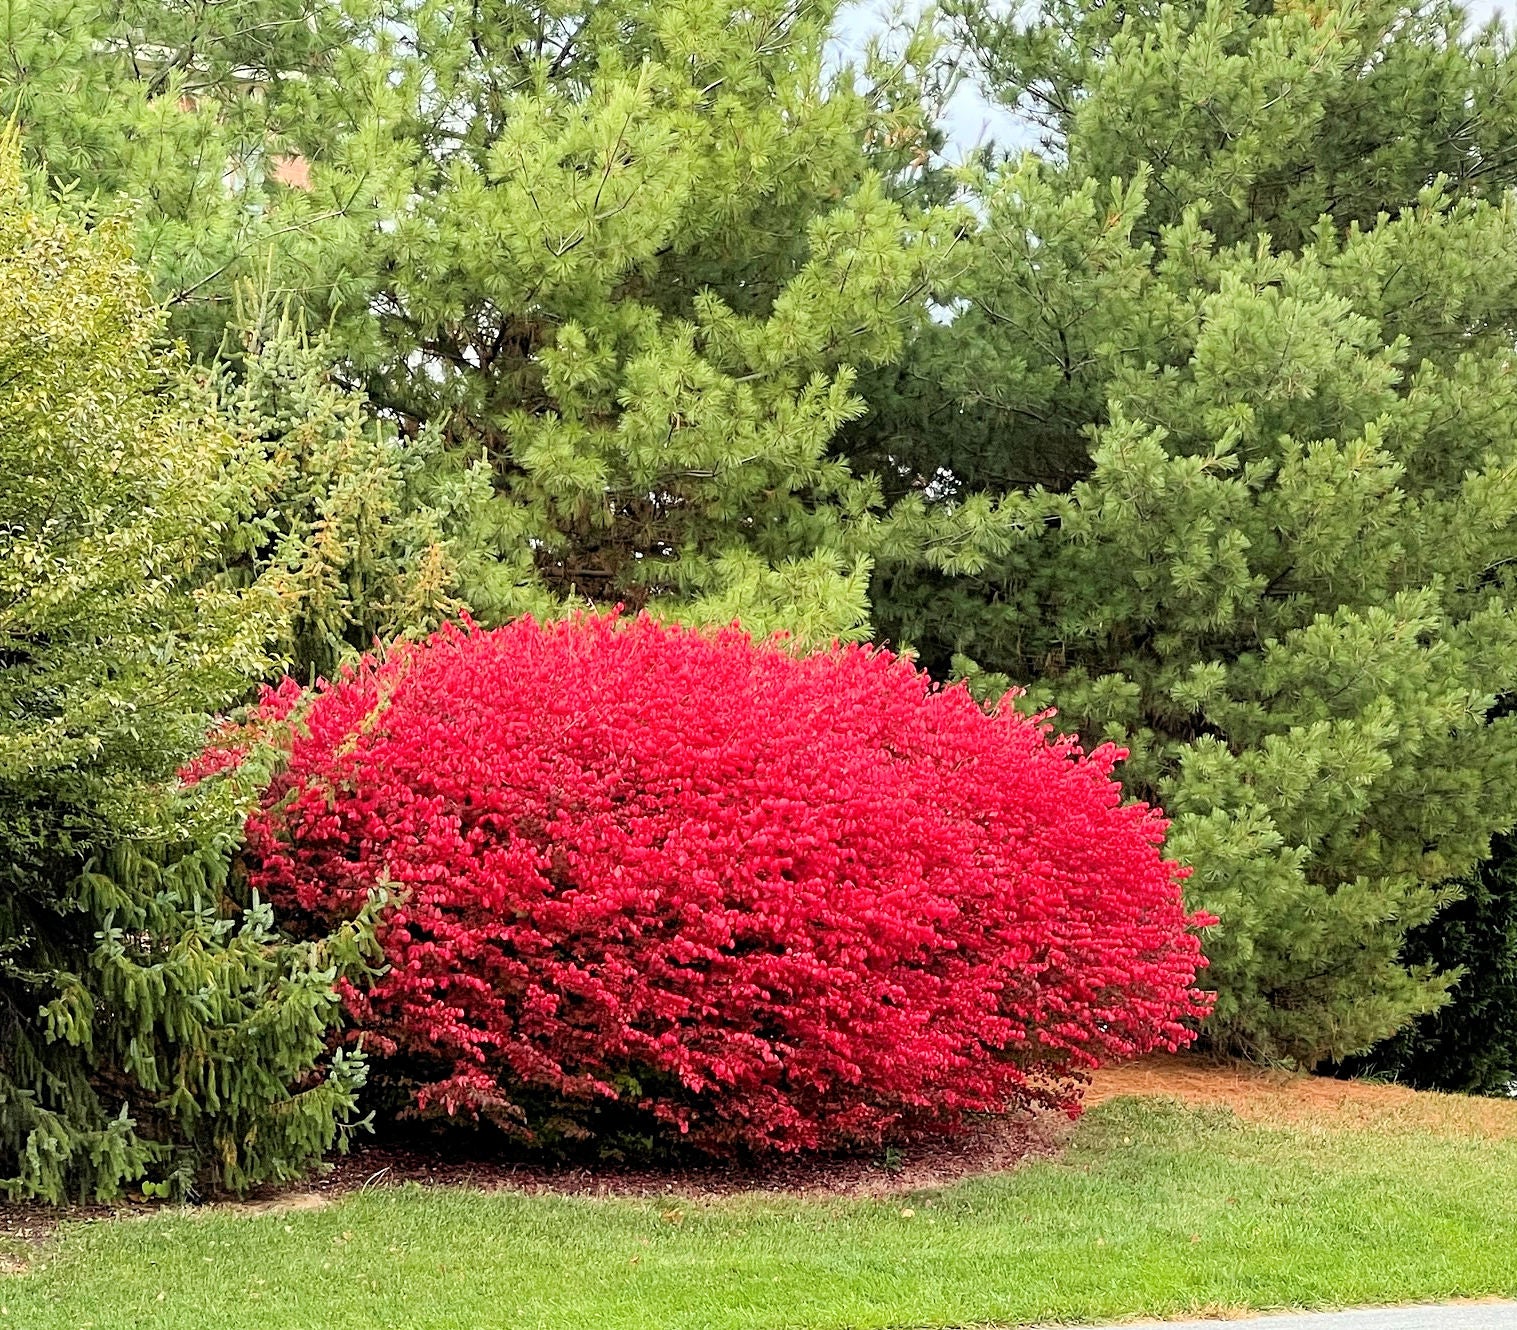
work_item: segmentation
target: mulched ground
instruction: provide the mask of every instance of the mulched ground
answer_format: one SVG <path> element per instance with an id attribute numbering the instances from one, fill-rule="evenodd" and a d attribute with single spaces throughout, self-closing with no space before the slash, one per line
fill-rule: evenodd
<path id="1" fill-rule="evenodd" d="M 923 1139 L 890 1152 L 847 1157 L 785 1157 L 755 1165 L 716 1163 L 684 1166 L 574 1165 L 440 1153 L 436 1150 L 358 1145 L 350 1155 L 335 1158 L 331 1172 L 302 1190 L 318 1196 L 334 1197 L 369 1188 L 413 1182 L 572 1195 L 660 1199 L 675 1193 L 690 1199 L 763 1193 L 811 1196 L 871 1196 L 944 1185 L 971 1175 L 1004 1171 L 1030 1158 L 1051 1156 L 1060 1150 L 1072 1124 L 1062 1115 L 1028 1114 L 984 1125 L 961 1137 Z M 279 1205 L 281 1196 L 253 1197 L 248 1205 Z"/>
<path id="2" fill-rule="evenodd" d="M 758 1166 L 712 1165 L 679 1168 L 554 1165 L 475 1154 L 423 1144 L 404 1146 L 358 1145 L 350 1155 L 336 1157 L 326 1174 L 297 1186 L 257 1194 L 227 1207 L 248 1214 L 318 1208 L 345 1194 L 408 1183 L 653 1200 L 675 1194 L 694 1200 L 744 1193 L 831 1197 L 880 1196 L 943 1185 L 969 1176 L 1005 1171 L 1031 1159 L 1056 1155 L 1067 1140 L 1071 1124 L 1060 1114 L 1028 1114 L 985 1125 L 960 1138 L 920 1140 L 892 1152 L 846 1158 L 785 1158 Z M 1227 1107 L 1249 1122 L 1326 1131 L 1349 1129 L 1447 1131 L 1498 1138 L 1517 1137 L 1517 1102 L 1418 1092 L 1395 1085 L 1341 1081 L 1183 1055 L 1153 1058 L 1099 1073 L 1085 1095 L 1088 1106 L 1129 1095 L 1168 1097 L 1192 1104 Z M 47 1239 L 61 1222 L 154 1213 L 158 1207 L 146 1203 L 47 1210 L 26 1205 L 0 1205 L 0 1238 L 21 1251 Z"/>
<path id="3" fill-rule="evenodd" d="M 147 1212 L 147 1205 L 135 1206 L 128 1203 L 117 1206 L 69 1206 L 54 1208 L 18 1203 L 0 1203 L 0 1274 L 18 1272 L 27 1268 L 31 1255 L 50 1239 L 62 1222 L 87 1222 L 126 1216 L 138 1211 Z"/>
<path id="4" fill-rule="evenodd" d="M 1238 1063 L 1222 1063 L 1191 1055 L 1152 1058 L 1099 1072 L 1085 1097 L 1088 1106 L 1126 1095 L 1168 1097 L 1192 1104 L 1227 1107 L 1243 1120 L 1268 1125 L 1327 1131 L 1346 1130 L 1429 1131 L 1501 1139 L 1517 1137 L 1517 1100 L 1418 1091 L 1393 1084 L 1309 1076 Z"/>
<path id="5" fill-rule="evenodd" d="M 246 1214 L 282 1213 L 320 1208 L 341 1197 L 365 1190 L 415 1183 L 544 1194 L 655 1199 L 673 1196 L 695 1201 L 739 1194 L 823 1197 L 880 1196 L 948 1184 L 968 1176 L 1005 1171 L 1029 1159 L 1057 1155 L 1073 1124 L 1060 1114 L 1029 1114 L 984 1125 L 960 1137 L 923 1139 L 891 1152 L 849 1157 L 784 1158 L 759 1165 L 717 1164 L 661 1167 L 617 1165 L 580 1166 L 495 1157 L 437 1146 L 398 1147 L 359 1143 L 349 1154 L 334 1156 L 325 1173 L 292 1187 L 258 1190 L 241 1201 L 219 1203 L 216 1208 Z M 20 1250 L 11 1262 L 0 1247 L 0 1269 L 24 1261 L 25 1250 L 48 1240 L 60 1223 L 138 1217 L 160 1212 L 160 1205 L 128 1202 L 118 1206 L 72 1206 L 55 1209 L 24 1205 L 0 1205 L 0 1241 Z"/>

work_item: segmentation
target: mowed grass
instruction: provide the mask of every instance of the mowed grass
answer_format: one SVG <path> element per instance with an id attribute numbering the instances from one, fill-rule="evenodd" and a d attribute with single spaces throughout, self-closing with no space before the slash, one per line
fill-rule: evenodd
<path id="1" fill-rule="evenodd" d="M 196 1330 L 482 1330 L 486 1328 L 750 1330 L 1015 1324 L 1517 1294 L 1517 1141 L 1440 1130 L 1332 1129 L 1244 1124 L 1228 1110 L 1122 1098 L 1090 1112 L 1062 1157 L 940 1189 L 884 1199 L 798 1199 L 767 1195 L 674 1204 L 408 1187 L 367 1191 L 320 1210 L 251 1216 L 217 1209 L 66 1227 L 25 1273 L 0 1276 L 1 1327 Z"/>

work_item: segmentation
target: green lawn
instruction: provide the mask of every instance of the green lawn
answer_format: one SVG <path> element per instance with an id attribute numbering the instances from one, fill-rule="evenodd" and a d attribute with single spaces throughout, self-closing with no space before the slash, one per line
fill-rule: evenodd
<path id="1" fill-rule="evenodd" d="M 253 1217 L 213 1211 L 68 1227 L 27 1273 L 0 1277 L 1 1327 L 196 1330 L 461 1330 L 538 1327 L 556 1330 L 927 1326 L 1089 1320 L 1224 1309 L 1355 1304 L 1517 1293 L 1517 1142 L 1420 1133 L 1295 1131 L 1243 1125 L 1226 1112 L 1123 1099 L 1091 1112 L 1062 1159 L 889 1201 L 750 1198 L 670 1204 L 402 1188 L 356 1195 L 324 1210 Z"/>

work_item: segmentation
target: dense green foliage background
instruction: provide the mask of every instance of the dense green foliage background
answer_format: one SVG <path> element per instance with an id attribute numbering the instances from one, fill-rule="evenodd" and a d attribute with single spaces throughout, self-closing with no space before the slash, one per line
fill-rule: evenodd
<path id="1" fill-rule="evenodd" d="M 1442 1007 L 1462 973 L 1510 973 L 1512 930 L 1485 922 L 1507 870 L 1478 867 L 1517 818 L 1517 716 L 1498 707 L 1517 676 L 1517 371 L 1517 84 L 1508 35 L 1439 0 L 1210 0 L 1094 6 L 1051 0 L 1013 17 L 975 0 L 841 69 L 828 62 L 833 4 L 377 2 L 10 0 L 1 29 L 0 109 L 16 121 L 26 169 L 5 180 L 0 406 L 0 987 L 11 1037 L 0 1055 L 0 1171 L 18 1192 L 107 1191 L 141 1176 L 240 1183 L 289 1168 L 333 1137 L 359 1072 L 325 1057 L 332 967 L 356 963 L 358 939 L 293 944 L 238 894 L 233 866 L 242 789 L 227 780 L 176 793 L 170 778 L 218 713 L 285 668 L 307 680 L 372 645 L 468 610 L 487 623 L 594 602 L 792 634 L 800 644 L 871 635 L 995 700 L 1013 686 L 1087 740 L 1123 743 L 1127 787 L 1167 809 L 1193 903 L 1221 917 L 1206 941 L 1220 1000 L 1205 1033 L 1215 1047 L 1309 1065 L 1360 1053 Z M 947 167 L 936 115 L 954 77 L 971 77 L 1042 135 L 1038 146 Z M 1516 1069 L 1504 1052 L 1475 1078 L 1488 1088 Z"/>
<path id="2" fill-rule="evenodd" d="M 901 61 L 873 61 L 859 80 L 823 69 L 831 4 L 532 5 L 234 3 L 191 7 L 150 3 L 91 10 L 44 0 L 11 7 L 15 79 L 1 101 L 24 121 L 35 160 L 93 192 L 129 199 L 140 251 L 179 330 L 201 356 L 221 348 L 233 292 L 245 278 L 294 301 L 325 335 L 334 365 L 403 438 L 436 440 L 426 486 L 457 487 L 484 467 L 492 501 L 469 511 L 465 597 L 492 620 L 597 600 L 823 641 L 866 632 L 869 553 L 884 540 L 906 553 L 910 535 L 880 532 L 878 488 L 830 452 L 836 429 L 864 409 L 853 387 L 856 370 L 897 357 L 954 234 L 948 215 L 905 208 L 891 186 L 929 139 L 915 71 L 931 50 L 919 40 Z M 297 153 L 307 188 L 287 183 Z"/>
<path id="3" fill-rule="evenodd" d="M 882 635 L 915 643 L 935 669 L 971 675 L 985 692 L 1029 684 L 1028 704 L 1057 706 L 1063 726 L 1129 746 L 1126 782 L 1172 814 L 1171 847 L 1195 868 L 1191 897 L 1223 920 L 1207 943 L 1220 1000 L 1208 1034 L 1223 1049 L 1311 1064 L 1362 1049 L 1441 1003 L 1449 977 L 1402 954 L 1407 931 L 1425 923 L 1513 818 L 1514 718 L 1491 710 L 1513 688 L 1517 623 L 1511 615 L 1517 444 L 1512 349 L 1517 307 L 1510 43 L 1497 29 L 1471 34 L 1453 5 L 1247 5 L 1214 3 L 1112 8 L 1050 4 L 1024 25 L 966 8 L 961 26 L 992 87 L 1046 126 L 1046 147 L 971 177 L 985 216 L 956 287 L 960 316 L 921 335 L 849 448 L 959 514 L 992 497 L 974 569 L 882 561 L 873 608 Z"/>
<path id="4" fill-rule="evenodd" d="M 1461 886 L 1462 896 L 1409 934 L 1403 955 L 1407 961 L 1462 974 L 1448 1004 L 1422 1017 L 1362 1055 L 1349 1058 L 1337 1070 L 1341 1075 L 1390 1077 L 1418 1088 L 1500 1096 L 1510 1095 L 1517 1080 L 1517 858 L 1510 835 L 1496 840 L 1491 857 Z"/>

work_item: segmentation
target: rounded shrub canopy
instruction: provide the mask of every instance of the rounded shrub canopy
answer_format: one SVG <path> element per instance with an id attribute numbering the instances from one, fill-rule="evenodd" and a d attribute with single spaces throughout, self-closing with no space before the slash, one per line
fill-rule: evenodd
<path id="1" fill-rule="evenodd" d="M 941 690 L 905 659 L 854 645 L 802 657 L 734 630 L 706 633 L 610 616 L 544 624 L 525 619 L 494 631 L 453 627 L 316 687 L 290 731 L 288 763 L 248 825 L 250 883 L 288 911 L 330 925 L 385 891 L 378 935 L 389 967 L 346 1001 L 368 1047 L 403 1068 L 418 1110 L 481 1115 L 519 1132 L 592 1131 L 611 1114 L 712 1150 L 836 1148 L 1034 1103 L 1076 1107 L 1079 1075 L 1103 1062 L 1185 1044 L 1207 998 L 1194 987 L 1200 948 L 1180 895 L 1181 870 L 1161 856 L 1164 820 L 1151 808 L 1122 802 L 1109 745 L 1089 754 L 1010 708 L 987 716 L 961 687 Z"/>

